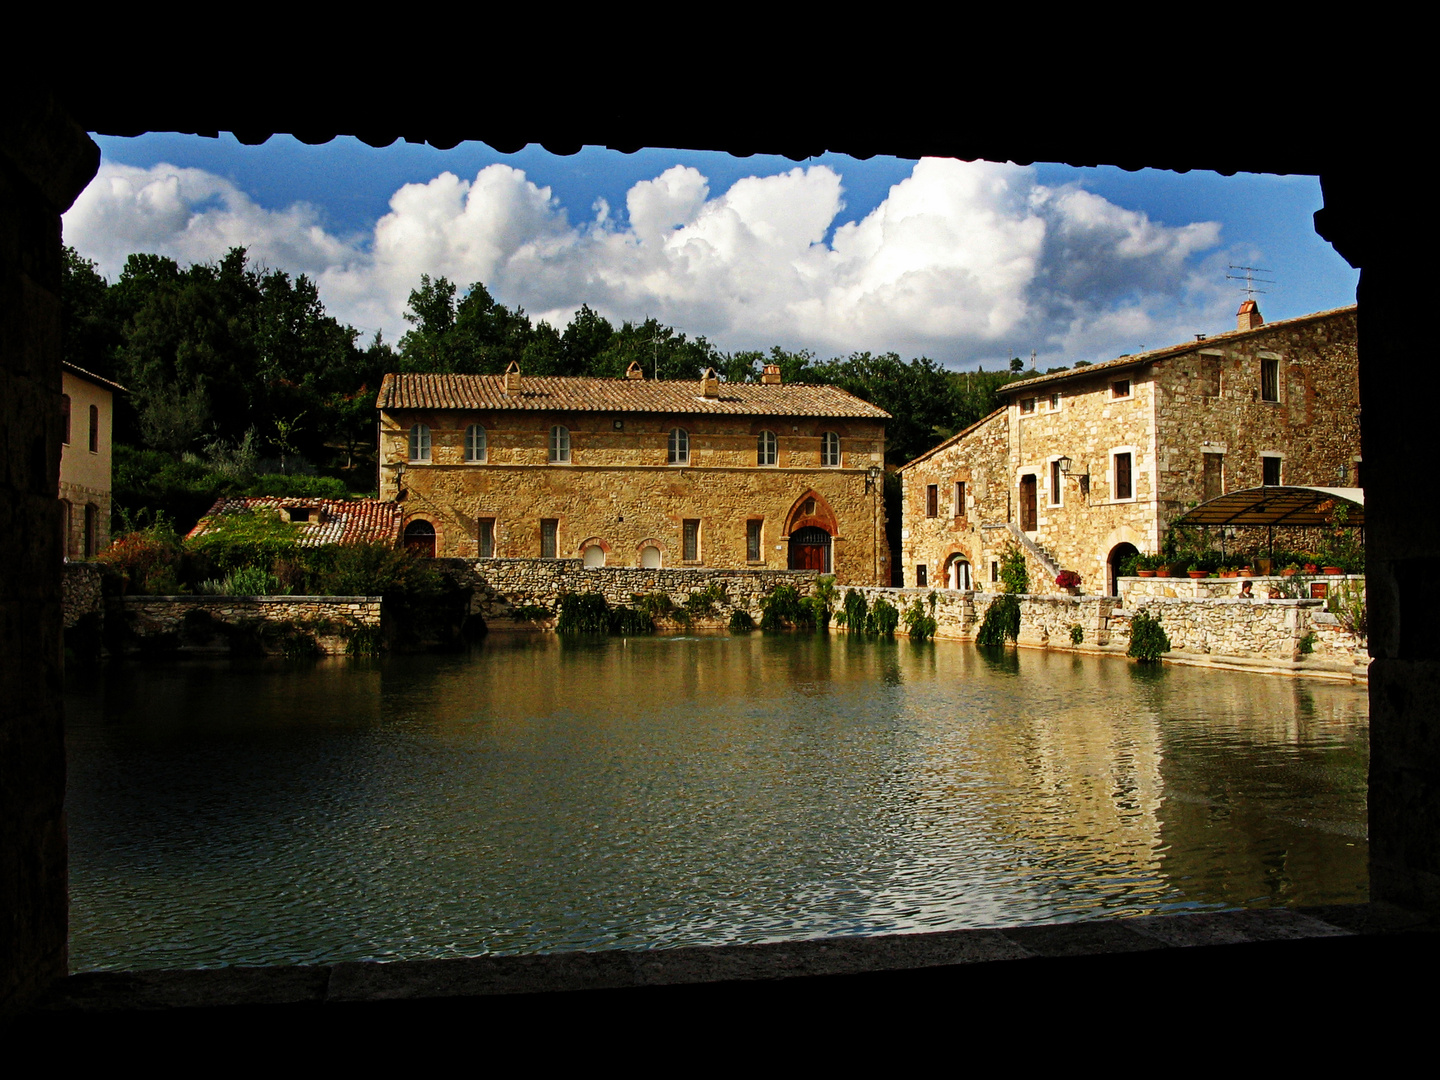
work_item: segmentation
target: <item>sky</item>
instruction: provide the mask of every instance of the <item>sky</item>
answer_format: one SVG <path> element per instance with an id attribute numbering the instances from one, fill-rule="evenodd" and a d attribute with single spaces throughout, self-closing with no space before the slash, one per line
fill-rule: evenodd
<path id="1" fill-rule="evenodd" d="M 1244 283 L 1226 279 L 1233 264 L 1263 268 L 1258 301 L 1268 322 L 1353 303 L 1357 275 L 1314 231 L 1311 216 L 1323 200 L 1315 177 L 1118 170 L 831 155 L 802 161 L 664 149 L 625 154 L 596 147 L 560 157 L 533 146 L 511 155 L 471 142 L 447 151 L 402 142 L 377 150 L 350 138 L 310 147 L 284 135 L 252 148 L 232 139 L 157 134 L 131 138 L 95 136 L 103 154 L 99 174 L 64 217 L 64 238 L 114 282 L 130 252 L 163 253 L 185 264 L 218 260 L 232 246 L 246 246 L 254 263 L 315 279 L 328 312 L 370 338 L 379 330 L 392 344 L 406 331 L 406 301 L 424 274 L 447 277 L 463 290 L 482 281 L 497 300 L 562 329 L 583 302 L 617 323 L 653 317 L 723 349 L 809 349 L 823 359 L 863 351 L 924 355 L 954 369 L 1002 366 L 1010 356 L 1036 357 L 1040 368 L 1099 361 L 1234 328 Z"/>

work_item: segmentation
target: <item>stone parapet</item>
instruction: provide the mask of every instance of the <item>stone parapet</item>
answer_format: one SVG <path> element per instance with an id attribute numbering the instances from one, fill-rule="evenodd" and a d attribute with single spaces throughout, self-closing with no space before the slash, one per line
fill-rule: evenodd
<path id="1" fill-rule="evenodd" d="M 68 630 L 76 626 L 84 616 L 93 615 L 103 618 L 102 569 L 99 563 L 77 562 L 63 564 L 62 593 L 64 628 Z"/>
<path id="2" fill-rule="evenodd" d="M 1124 577 L 1116 579 L 1122 603 L 1151 598 L 1212 599 L 1236 599 L 1242 584 L 1246 580 L 1252 581 L 1252 590 L 1256 598 L 1266 597 L 1272 588 L 1292 589 L 1299 580 L 1307 590 L 1310 583 L 1322 583 L 1334 590 L 1340 583 L 1365 589 L 1365 575 L 1274 575 L 1228 578 L 1154 577 L 1150 578 Z"/>
<path id="3" fill-rule="evenodd" d="M 361 627 L 379 629 L 381 622 L 381 597 L 255 596 L 127 596 L 117 601 L 118 613 L 123 618 L 128 641 L 138 646 L 156 643 L 173 643 L 175 647 L 203 651 L 232 649 L 231 636 L 236 631 L 268 624 L 306 634 L 313 639 L 314 651 L 328 655 L 346 653 L 352 632 Z M 283 651 L 278 645 L 283 639 L 267 640 L 263 634 L 257 639 L 264 651 Z"/>

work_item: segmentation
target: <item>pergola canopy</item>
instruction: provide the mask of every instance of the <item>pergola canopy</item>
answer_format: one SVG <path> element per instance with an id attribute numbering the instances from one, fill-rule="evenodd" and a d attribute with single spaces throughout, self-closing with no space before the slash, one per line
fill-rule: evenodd
<path id="1" fill-rule="evenodd" d="M 1336 509 L 1345 508 L 1345 526 L 1364 527 L 1364 491 L 1360 488 L 1337 488 L 1298 486 L 1261 486 L 1230 492 L 1196 506 L 1171 522 L 1171 526 L 1277 526 L 1310 527 L 1334 525 Z"/>

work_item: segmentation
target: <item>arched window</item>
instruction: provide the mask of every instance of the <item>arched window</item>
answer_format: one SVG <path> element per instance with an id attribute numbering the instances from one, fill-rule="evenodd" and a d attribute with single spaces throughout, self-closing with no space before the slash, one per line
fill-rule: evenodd
<path id="1" fill-rule="evenodd" d="M 431 433 L 427 425 L 417 424 L 410 429 L 409 438 L 409 461 L 413 463 L 428 463 L 431 459 Z"/>
<path id="2" fill-rule="evenodd" d="M 62 395 L 62 443 L 69 446 L 71 439 L 71 400 L 69 395 Z"/>
<path id="3" fill-rule="evenodd" d="M 597 544 L 591 544 L 584 549 L 582 557 L 583 565 L 588 568 L 596 568 L 605 566 L 606 558 L 604 549 Z"/>
<path id="4" fill-rule="evenodd" d="M 778 450 L 778 442 L 774 432 L 766 430 L 760 433 L 757 440 L 757 466 L 773 466 L 777 464 Z"/>
<path id="5" fill-rule="evenodd" d="M 642 568 L 651 569 L 657 569 L 662 567 L 662 554 L 659 548 L 653 545 L 647 545 L 642 548 L 640 555 L 640 564 Z"/>
<path id="6" fill-rule="evenodd" d="M 668 463 L 674 465 L 685 465 L 689 463 L 689 453 L 688 434 L 684 429 L 676 428 L 670 431 L 668 447 Z"/>
<path id="7" fill-rule="evenodd" d="M 405 528 L 403 541 L 406 549 L 423 557 L 433 558 L 436 554 L 437 538 L 435 529 L 432 523 L 421 519 L 417 519 L 410 522 Z"/>
<path id="8" fill-rule="evenodd" d="M 841 463 L 840 441 L 837 433 L 827 431 L 822 434 L 822 459 L 821 463 L 823 467 L 839 467 Z"/>
<path id="9" fill-rule="evenodd" d="M 465 434 L 465 461 L 472 463 L 482 462 L 486 461 L 487 447 L 485 430 L 481 425 L 475 424 L 467 427 Z"/>
<path id="10" fill-rule="evenodd" d="M 99 453 L 99 411 L 97 405 L 90 405 L 89 410 L 89 452 Z"/>
<path id="11" fill-rule="evenodd" d="M 571 455 L 570 434 L 567 428 L 558 425 L 551 428 L 549 446 L 549 461 L 553 463 L 567 463 L 571 461 Z"/>

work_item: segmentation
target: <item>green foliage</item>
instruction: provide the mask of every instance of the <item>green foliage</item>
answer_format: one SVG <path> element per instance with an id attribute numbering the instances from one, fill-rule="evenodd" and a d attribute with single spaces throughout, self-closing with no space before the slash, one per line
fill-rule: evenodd
<path id="1" fill-rule="evenodd" d="M 150 525 L 124 533 L 95 559 L 120 578 L 123 591 L 139 594 L 160 595 L 173 595 L 180 592 L 179 576 L 184 554 L 180 539 L 164 515 L 160 513 Z"/>
<path id="2" fill-rule="evenodd" d="M 769 595 L 761 599 L 762 618 L 760 626 L 763 631 L 772 632 L 788 629 L 815 629 L 815 609 L 801 597 L 798 590 L 794 585 L 783 583 L 774 588 Z"/>
<path id="3" fill-rule="evenodd" d="M 712 581 L 706 588 L 688 596 L 684 603 L 685 612 L 692 618 L 707 618 L 716 616 L 718 605 L 728 602 L 726 589 L 723 583 Z"/>
<path id="4" fill-rule="evenodd" d="M 1367 607 L 1364 583 L 1346 581 L 1337 585 L 1329 591 L 1326 602 L 1326 610 L 1334 616 L 1346 630 L 1362 640 L 1367 640 Z"/>
<path id="5" fill-rule="evenodd" d="M 203 534 L 185 542 L 187 549 L 204 558 L 211 564 L 228 573 L 244 568 L 260 568 L 268 571 L 279 559 L 296 554 L 299 548 L 295 527 L 282 520 L 278 512 L 273 510 L 242 510 L 215 516 Z"/>
<path id="6" fill-rule="evenodd" d="M 283 586 L 279 578 L 261 567 L 238 567 L 224 578 L 208 580 L 198 586 L 198 592 L 230 596 L 287 595 L 292 589 Z"/>
<path id="7" fill-rule="evenodd" d="M 929 612 L 927 612 L 921 599 L 917 597 L 911 606 L 905 612 L 903 616 L 910 638 L 914 640 L 922 641 L 934 636 L 937 629 L 937 622 L 934 615 L 938 597 L 933 590 L 928 597 Z"/>
<path id="8" fill-rule="evenodd" d="M 1020 628 L 1021 614 L 1019 601 L 1015 593 L 1007 591 L 998 595 L 987 608 L 976 637 L 977 645 L 990 647 L 1003 645 L 1006 640 L 1017 641 Z"/>
<path id="9" fill-rule="evenodd" d="M 754 620 L 749 613 L 742 609 L 737 608 L 732 610 L 728 625 L 731 633 L 748 633 L 754 631 L 756 627 Z"/>
<path id="10" fill-rule="evenodd" d="M 320 594 L 337 596 L 436 597 L 446 589 L 442 576 L 431 560 L 402 549 L 398 550 L 385 543 L 373 543 L 336 546 L 306 552 L 306 560 L 315 575 L 315 591 Z"/>
<path id="11" fill-rule="evenodd" d="M 602 594 L 597 593 L 563 594 L 558 601 L 559 613 L 556 629 L 562 633 L 590 633 L 629 636 L 654 633 L 655 628 L 653 621 L 649 615 L 623 604 L 612 610 Z"/>
<path id="12" fill-rule="evenodd" d="M 1303 636 L 1298 644 L 1298 650 L 1301 655 L 1309 655 L 1313 654 L 1315 645 L 1318 639 L 1316 634 L 1312 631 Z"/>
<path id="13" fill-rule="evenodd" d="M 1029 590 L 1028 572 L 1024 552 L 1016 545 L 1010 544 L 1002 555 L 1000 567 L 1000 578 L 1004 591 L 1011 594 L 1026 594 Z"/>
<path id="14" fill-rule="evenodd" d="M 893 637 L 900 622 L 900 614 L 899 609 L 880 596 L 871 606 L 865 621 L 865 631 L 869 636 Z"/>
<path id="15" fill-rule="evenodd" d="M 1143 662 L 1151 663 L 1158 662 L 1162 655 L 1171 650 L 1171 644 L 1158 616 L 1152 616 L 1146 611 L 1140 611 L 1131 619 L 1131 636 L 1129 649 L 1127 654 Z"/>
<path id="16" fill-rule="evenodd" d="M 1331 523 L 1326 532 L 1320 555 L 1324 565 L 1337 566 L 1349 573 L 1364 573 L 1365 557 L 1362 536 L 1359 530 L 1348 526 L 1349 507 L 1341 504 L 1333 511 Z"/>
<path id="17" fill-rule="evenodd" d="M 1072 645 L 1081 645 L 1084 641 L 1084 627 L 1078 624 L 1071 626 L 1069 633 Z"/>
<path id="18" fill-rule="evenodd" d="M 364 624 L 353 626 L 346 636 L 346 655 L 357 656 L 378 656 L 382 650 L 383 639 L 380 626 Z"/>
<path id="19" fill-rule="evenodd" d="M 854 588 L 847 590 L 844 600 L 844 609 L 836 618 L 837 622 L 847 626 L 854 632 L 859 633 L 865 630 L 868 611 L 868 606 L 864 595 Z"/>
<path id="20" fill-rule="evenodd" d="M 631 598 L 633 607 L 652 619 L 666 618 L 671 616 L 674 610 L 674 606 L 671 598 L 667 593 L 655 591 L 645 594 L 632 594 Z"/>
<path id="21" fill-rule="evenodd" d="M 513 614 L 515 619 L 523 621 L 533 621 L 547 619 L 551 617 L 553 613 L 547 608 L 541 605 L 528 604 L 515 607 Z"/>

